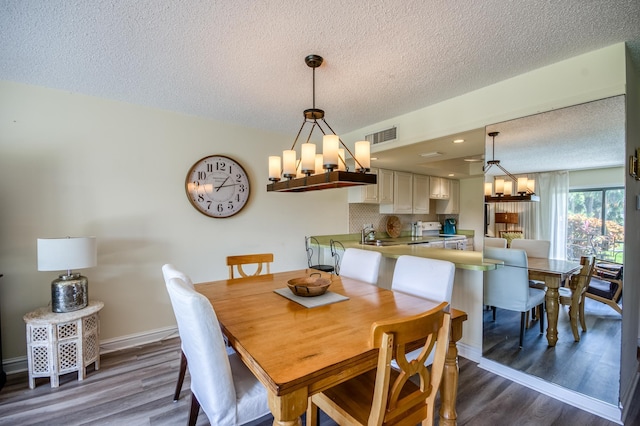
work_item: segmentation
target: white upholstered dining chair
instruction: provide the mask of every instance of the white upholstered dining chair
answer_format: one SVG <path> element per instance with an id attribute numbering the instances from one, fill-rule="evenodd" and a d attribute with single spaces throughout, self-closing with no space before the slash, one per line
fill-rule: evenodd
<path id="1" fill-rule="evenodd" d="M 344 252 L 339 268 L 340 276 L 354 279 L 372 284 L 377 284 L 380 265 L 382 257 L 381 253 L 373 251 L 354 248 L 347 248 Z"/>
<path id="2" fill-rule="evenodd" d="M 484 247 L 492 247 L 503 248 L 507 248 L 507 241 L 505 238 L 485 237 L 484 240 Z"/>
<path id="3" fill-rule="evenodd" d="M 455 265 L 448 261 L 425 258 L 407 255 L 403 255 L 398 258 L 394 269 L 391 287 L 392 290 L 410 294 L 437 302 L 445 301 L 449 304 L 451 301 L 455 269 Z"/>
<path id="4" fill-rule="evenodd" d="M 171 264 L 165 264 L 162 268 L 163 277 L 164 277 L 165 284 L 172 278 L 180 278 L 187 285 L 192 288 L 194 288 L 192 281 L 188 276 Z M 184 350 L 181 350 L 181 356 L 178 379 L 177 381 L 173 399 L 174 402 L 178 401 L 182 387 L 187 366 L 187 359 L 184 353 Z"/>
<path id="5" fill-rule="evenodd" d="M 523 250 L 510 248 L 509 249 L 485 247 L 484 254 L 487 258 L 504 261 L 504 266 L 485 272 L 484 287 L 484 305 L 492 307 L 494 322 L 497 308 L 520 312 L 521 318 L 519 341 L 519 346 L 523 347 L 523 342 L 527 312 L 535 307 L 540 306 L 541 310 L 545 299 L 545 291 L 529 286 L 527 253 Z M 544 334 L 544 315 L 540 315 L 540 333 Z"/>
<path id="6" fill-rule="evenodd" d="M 453 285 L 455 273 L 455 266 L 452 262 L 441 260 L 425 258 L 407 255 L 403 255 L 397 259 L 393 275 L 391 289 L 433 301 L 451 303 Z M 433 361 L 434 353 L 432 352 L 426 360 L 426 365 L 430 365 Z M 416 353 L 409 354 L 408 357 L 416 358 L 419 352 L 419 348 Z M 393 367 L 398 368 L 394 360 Z"/>
<path id="7" fill-rule="evenodd" d="M 175 277 L 169 279 L 166 284 L 178 326 L 183 348 L 191 374 L 191 406 L 188 425 L 195 425 L 200 406 L 212 425 L 242 425 L 270 414 L 267 399 L 267 391 L 235 353 L 228 355 L 222 333 L 212 305 L 207 298 L 198 293 L 181 278 Z"/>
<path id="8" fill-rule="evenodd" d="M 550 252 L 550 240 L 523 239 L 514 239 L 511 243 L 510 248 L 515 249 L 519 249 L 523 250 L 527 253 L 527 257 L 549 258 Z"/>

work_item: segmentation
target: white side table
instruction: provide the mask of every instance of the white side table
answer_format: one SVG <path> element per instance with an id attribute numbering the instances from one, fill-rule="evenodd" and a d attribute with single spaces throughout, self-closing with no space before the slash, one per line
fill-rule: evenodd
<path id="1" fill-rule="evenodd" d="M 77 371 L 79 381 L 84 380 L 87 366 L 95 362 L 95 370 L 99 370 L 99 312 L 105 305 L 100 301 L 90 301 L 87 307 L 76 311 L 65 313 L 53 313 L 50 306 L 39 308 L 27 314 L 23 317 L 26 324 L 27 348 L 29 375 L 29 385 L 31 389 L 35 388 L 35 377 L 50 377 L 51 388 L 59 387 L 59 375 Z"/>

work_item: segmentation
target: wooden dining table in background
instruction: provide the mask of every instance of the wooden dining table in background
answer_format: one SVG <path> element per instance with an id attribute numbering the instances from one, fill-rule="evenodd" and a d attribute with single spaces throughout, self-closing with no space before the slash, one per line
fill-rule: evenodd
<path id="1" fill-rule="evenodd" d="M 547 316 L 547 331 L 546 335 L 549 346 L 555 346 L 558 339 L 558 334 L 557 329 L 559 309 L 559 289 L 567 279 L 581 270 L 581 266 L 578 262 L 554 259 L 530 257 L 528 259 L 529 279 L 544 281 L 547 288 L 546 292 L 545 301 Z M 571 309 L 578 309 L 577 306 Z"/>
<path id="2" fill-rule="evenodd" d="M 347 300 L 313 308 L 307 308 L 278 294 L 274 290 L 287 287 L 287 280 L 308 276 L 316 270 L 305 269 L 231 280 L 223 280 L 196 284 L 196 290 L 210 299 L 226 338 L 243 361 L 268 390 L 270 409 L 274 417 L 274 425 L 297 425 L 306 409 L 309 396 L 376 367 L 378 353 L 368 342 L 371 326 L 377 320 L 400 318 L 418 314 L 436 306 L 438 302 L 392 291 L 351 279 L 323 273 L 323 277 L 332 279 L 329 291 L 348 297 Z M 465 312 L 451 309 L 452 318 L 451 335 L 441 390 L 440 425 L 456 425 L 455 403 L 457 392 L 458 371 L 456 342 L 462 337 L 462 324 L 468 318 Z"/>

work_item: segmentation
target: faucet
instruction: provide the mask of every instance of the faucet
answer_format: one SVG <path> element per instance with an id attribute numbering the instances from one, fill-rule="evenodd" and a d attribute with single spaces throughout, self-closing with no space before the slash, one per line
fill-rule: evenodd
<path id="1" fill-rule="evenodd" d="M 373 228 L 373 224 L 369 224 L 371 225 L 364 225 L 362 230 L 361 233 L 361 243 L 364 244 L 365 240 L 372 241 L 375 239 L 375 229 Z"/>

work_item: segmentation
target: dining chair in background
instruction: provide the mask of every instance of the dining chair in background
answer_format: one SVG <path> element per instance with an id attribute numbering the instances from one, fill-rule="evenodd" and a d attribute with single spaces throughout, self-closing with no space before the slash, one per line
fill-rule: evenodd
<path id="1" fill-rule="evenodd" d="M 484 247 L 492 247 L 503 248 L 507 248 L 507 241 L 505 238 L 485 237 L 484 240 Z"/>
<path id="2" fill-rule="evenodd" d="M 331 255 L 334 261 L 334 270 L 336 275 L 340 275 L 340 265 L 342 257 L 345 251 L 345 247 L 341 242 L 336 240 L 330 239 L 330 245 Z"/>
<path id="3" fill-rule="evenodd" d="M 354 279 L 372 284 L 377 284 L 382 256 L 379 252 L 354 248 L 347 248 L 344 252 L 340 265 L 340 276 Z"/>
<path id="4" fill-rule="evenodd" d="M 496 318 L 496 308 L 520 312 L 521 318 L 519 341 L 519 346 L 522 348 L 526 321 L 526 314 L 533 308 L 539 306 L 542 313 L 545 296 L 545 291 L 529 286 L 527 253 L 523 250 L 496 248 L 489 247 L 484 249 L 485 257 L 492 259 L 504 261 L 504 266 L 496 269 L 485 272 L 483 304 L 492 307 L 494 322 Z M 539 315 L 540 333 L 544 334 L 544 315 Z"/>
<path id="5" fill-rule="evenodd" d="M 622 315 L 622 308 L 619 304 L 622 296 L 623 288 L 623 265 L 618 263 L 604 261 L 597 258 L 594 268 L 591 280 L 587 289 L 585 296 L 605 304 L 609 306 Z"/>
<path id="6" fill-rule="evenodd" d="M 305 237 L 305 247 L 307 255 L 308 263 L 309 268 L 331 273 L 334 272 L 335 268 L 333 265 L 323 264 L 320 263 L 321 254 L 321 249 L 320 245 L 318 241 L 315 237 Z"/>
<path id="7" fill-rule="evenodd" d="M 406 293 L 434 301 L 451 303 L 453 284 L 455 272 L 455 266 L 452 262 L 407 255 L 403 255 L 397 259 L 393 274 L 391 288 L 392 290 Z"/>
<path id="8" fill-rule="evenodd" d="M 548 240 L 527 239 L 521 238 L 523 239 L 515 239 L 511 241 L 510 248 L 515 249 L 519 249 L 523 250 L 527 253 L 527 257 L 549 258 L 550 252 L 550 241 Z"/>
<path id="9" fill-rule="evenodd" d="M 584 305 L 585 294 L 591 280 L 595 263 L 595 256 L 582 256 L 580 260 L 582 267 L 579 274 L 571 276 L 568 287 L 561 287 L 558 289 L 559 293 L 560 303 L 566 306 L 570 306 L 569 314 L 571 319 L 570 322 L 575 342 L 580 340 L 577 328 L 578 318 L 583 332 L 587 331 L 585 320 Z M 571 308 L 572 304 L 578 308 L 577 313 Z"/>
<path id="10" fill-rule="evenodd" d="M 166 264 L 162 266 L 162 271 L 165 283 L 167 283 L 171 278 L 180 278 L 185 284 L 191 288 L 194 288 L 192 281 L 186 274 L 176 268 L 171 264 Z M 187 360 L 181 343 L 181 357 L 179 369 L 179 373 L 173 399 L 174 403 L 178 401 L 182 387 L 187 366 Z"/>
<path id="11" fill-rule="evenodd" d="M 527 257 L 549 258 L 550 252 L 550 240 L 521 239 L 513 239 L 509 248 L 523 250 L 527 253 Z M 530 287 L 536 288 L 544 291 L 546 288 L 544 281 L 536 280 L 529 280 Z M 538 312 L 539 316 L 543 314 L 542 312 Z"/>
<path id="12" fill-rule="evenodd" d="M 452 294 L 455 271 L 455 266 L 452 262 L 441 260 L 425 258 L 407 255 L 403 255 L 397 259 L 393 274 L 391 288 L 394 291 L 398 291 L 433 301 L 451 303 Z M 433 362 L 434 353 L 433 352 L 427 357 L 426 364 L 428 365 Z M 417 353 L 410 353 L 409 357 L 417 357 Z M 394 361 L 393 367 L 398 368 Z"/>
<path id="13" fill-rule="evenodd" d="M 226 350 L 226 345 L 216 316 L 212 306 L 208 299 L 197 292 L 179 277 L 169 278 L 166 284 L 178 326 L 184 352 L 187 358 L 191 376 L 191 405 L 188 424 L 194 426 L 201 406 L 212 425 L 242 425 L 270 414 L 267 399 L 267 391 L 240 359 L 236 353 L 229 355 Z"/>
<path id="14" fill-rule="evenodd" d="M 229 279 L 239 278 L 234 273 L 235 270 L 240 277 L 245 277 L 261 275 L 265 266 L 266 266 L 266 274 L 270 274 L 270 266 L 275 256 L 271 253 L 262 253 L 260 254 L 237 255 L 231 256 L 227 256 L 226 261 L 229 268 Z M 256 265 L 256 271 L 253 273 L 247 273 L 243 268 L 244 265 Z"/>
<path id="15" fill-rule="evenodd" d="M 406 318 L 374 322 L 371 328 L 370 342 L 378 351 L 377 368 L 311 396 L 307 410 L 307 426 L 315 426 L 317 422 L 316 407 L 320 408 L 336 422 L 341 425 L 381 425 L 386 424 L 401 425 L 434 424 L 434 401 L 442 379 L 449 338 L 450 316 L 447 303 L 443 302 L 436 307 L 421 314 Z M 415 360 L 405 354 L 407 345 L 426 338 L 426 343 Z M 426 356 L 435 348 L 435 356 L 430 368 L 425 365 Z M 419 378 L 420 385 L 408 379 L 416 374 Z M 390 367 L 394 358 L 401 371 Z"/>

